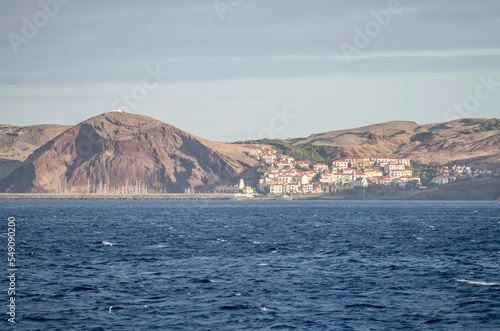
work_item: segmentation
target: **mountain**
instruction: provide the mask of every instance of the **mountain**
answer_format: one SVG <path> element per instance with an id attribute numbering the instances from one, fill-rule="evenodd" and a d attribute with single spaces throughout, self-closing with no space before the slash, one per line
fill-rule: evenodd
<path id="1" fill-rule="evenodd" d="M 24 161 L 33 151 L 54 138 L 71 127 L 72 126 L 52 125 L 15 126 L 13 125 L 0 125 L 0 179 L 5 177 Z"/>
<path id="2" fill-rule="evenodd" d="M 440 163 L 445 163 L 456 160 L 465 160 L 487 164 L 491 163 L 495 164 L 500 163 L 500 130 L 478 132 L 487 119 L 473 118 L 440 123 L 423 125 L 406 121 L 394 121 L 351 129 L 314 134 L 306 138 L 287 139 L 287 142 L 294 145 L 307 143 L 315 145 L 335 146 L 337 150 L 333 158 L 370 156 L 394 156 L 407 157 L 427 163 L 435 162 Z"/>
<path id="3" fill-rule="evenodd" d="M 255 177 L 254 168 L 256 161 L 244 155 L 247 147 L 209 141 L 195 136 L 166 123 L 146 116 L 117 112 L 110 112 L 91 118 L 71 128 L 34 151 L 22 164 L 7 177 L 0 181 L 0 192 L 31 192 L 35 193 L 62 192 L 80 193 L 89 191 L 94 192 L 121 192 L 125 190 L 134 192 L 155 191 L 182 192 L 188 188 L 203 189 L 214 184 L 234 184 L 239 177 Z"/>
<path id="4" fill-rule="evenodd" d="M 203 191 L 219 184 L 235 184 L 241 176 L 249 183 L 257 178 L 258 162 L 244 154 L 254 148 L 252 144 L 231 144 L 209 141 L 195 136 L 166 123 L 146 116 L 117 112 L 110 112 L 91 118 L 73 127 L 50 125 L 41 125 L 26 127 L 0 125 L 0 192 L 78 193 L 93 192 L 145 192 L 179 192 L 194 189 Z M 500 134 L 498 121 L 491 127 L 485 127 L 486 119 L 473 118 L 433 124 L 419 125 L 413 122 L 395 121 L 351 129 L 314 134 L 306 138 L 286 139 L 288 143 L 294 145 L 302 144 L 325 145 L 330 146 L 328 158 L 335 159 L 348 157 L 393 156 L 407 157 L 427 163 L 435 162 L 441 164 L 456 160 L 471 165 L 487 167 L 496 173 L 500 173 Z M 5 177 L 1 180 L 2 170 Z"/>

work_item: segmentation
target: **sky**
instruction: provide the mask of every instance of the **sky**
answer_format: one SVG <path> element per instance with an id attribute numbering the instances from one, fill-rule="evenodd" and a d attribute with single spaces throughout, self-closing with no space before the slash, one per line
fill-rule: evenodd
<path id="1" fill-rule="evenodd" d="M 0 0 L 0 123 L 17 125 L 50 124 L 75 124 L 115 108 L 157 118 L 206 139 L 228 141 L 264 138 L 304 137 L 314 133 L 350 128 L 393 120 L 413 121 L 424 124 L 469 117 L 500 117 L 500 1 L 440 0 L 179 0 L 90 0 L 86 1 L 68 0 Z"/>

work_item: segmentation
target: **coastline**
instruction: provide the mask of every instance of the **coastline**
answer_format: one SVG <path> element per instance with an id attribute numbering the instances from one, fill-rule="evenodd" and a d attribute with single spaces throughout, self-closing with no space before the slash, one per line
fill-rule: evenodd
<path id="1" fill-rule="evenodd" d="M 184 193 L 150 194 L 131 194 L 127 195 L 121 194 L 62 194 L 40 193 L 0 193 L 0 200 L 99 200 L 202 200 L 206 201 L 210 200 L 257 201 L 279 200 L 284 201 L 312 200 L 329 201 L 500 201 L 500 200 L 490 199 L 482 197 L 461 196 L 461 197 L 420 198 L 405 194 L 398 196 L 387 197 L 373 196 L 374 197 L 367 196 L 361 197 L 357 196 L 339 195 L 305 195 L 283 196 L 247 196 L 235 194 L 216 194 L 210 193 L 188 194 Z"/>
<path id="2" fill-rule="evenodd" d="M 268 196 L 264 195 L 260 196 L 248 196 L 240 194 L 202 193 L 195 194 L 183 193 L 142 194 L 66 194 L 44 193 L 0 193 L 0 200 L 316 200 L 322 197 L 320 196 L 297 196 L 293 197 L 285 196 Z"/>

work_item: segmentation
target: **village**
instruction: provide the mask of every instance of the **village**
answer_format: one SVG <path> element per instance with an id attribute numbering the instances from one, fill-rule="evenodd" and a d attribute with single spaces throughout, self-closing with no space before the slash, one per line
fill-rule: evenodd
<path id="1" fill-rule="evenodd" d="M 304 195 L 332 193 L 348 190 L 361 190 L 372 186 L 404 188 L 423 189 L 420 177 L 414 175 L 410 159 L 406 158 L 384 157 L 370 157 L 354 158 L 350 157 L 333 161 L 328 164 L 316 163 L 304 161 L 297 161 L 291 156 L 279 153 L 277 150 L 264 147 L 260 147 L 251 151 L 248 155 L 261 162 L 264 170 L 255 187 L 245 186 L 244 180 L 240 179 L 239 185 L 229 186 L 219 186 L 215 188 L 215 193 L 240 193 L 248 195 L 256 194 L 285 195 L 306 194 Z M 430 185 L 444 185 L 460 180 L 476 179 L 480 176 L 492 176 L 491 171 L 475 169 L 468 166 L 454 165 L 450 167 L 444 166 L 437 169 L 436 176 L 430 181 Z"/>

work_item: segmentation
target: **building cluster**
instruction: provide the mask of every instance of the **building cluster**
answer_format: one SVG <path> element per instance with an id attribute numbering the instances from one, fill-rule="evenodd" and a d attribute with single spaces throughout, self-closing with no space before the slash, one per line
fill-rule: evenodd
<path id="1" fill-rule="evenodd" d="M 485 169 L 474 169 L 468 166 L 460 165 L 454 165 L 450 167 L 445 166 L 438 169 L 437 172 L 437 176 L 431 180 L 431 184 L 432 183 L 440 185 L 447 184 L 459 180 L 470 179 L 474 179 L 480 176 L 491 176 L 492 172 Z"/>
<path id="2" fill-rule="evenodd" d="M 293 157 L 280 153 L 276 150 L 263 147 L 250 151 L 249 155 L 267 165 L 266 169 L 258 181 L 257 190 L 262 193 L 278 195 L 291 194 L 321 194 L 328 186 L 336 188 L 365 188 L 372 185 L 400 187 L 405 187 L 410 184 L 420 187 L 421 179 L 413 174 L 410 160 L 406 158 L 382 157 L 350 157 L 336 160 L 329 164 L 316 164 L 305 161 L 296 161 Z M 491 175 L 491 171 L 474 169 L 466 166 L 455 165 L 451 167 L 443 167 L 438 170 L 437 177 L 432 179 L 432 183 L 445 184 L 452 182 L 460 178 L 475 178 L 481 175 Z M 254 189 L 241 183 L 237 186 L 218 186 L 215 191 L 222 193 L 241 193 L 252 194 Z"/>
<path id="3" fill-rule="evenodd" d="M 371 185 L 397 186 L 404 187 L 410 182 L 415 182 L 420 186 L 420 178 L 412 175 L 410 160 L 406 158 L 389 158 L 385 157 L 359 158 L 349 158 L 333 161 L 331 165 L 323 164 L 314 164 L 304 161 L 295 161 L 293 157 L 277 153 L 276 150 L 262 148 L 251 151 L 249 155 L 271 167 L 261 177 L 258 186 L 258 191 L 273 194 L 284 194 L 299 193 L 303 194 L 322 193 L 322 186 L 326 185 L 345 186 L 356 188 L 362 188 Z"/>
<path id="4" fill-rule="evenodd" d="M 317 174 L 313 171 L 292 169 L 285 170 L 277 169 L 272 169 L 265 172 L 258 183 L 258 191 L 265 192 L 271 194 L 301 194 L 322 193 L 321 186 L 312 184 Z"/>
<path id="5" fill-rule="evenodd" d="M 408 169 L 410 166 L 410 160 L 406 158 L 384 158 L 375 157 L 371 158 L 347 158 L 333 162 L 331 168 L 324 165 L 317 165 L 313 168 L 318 169 L 319 178 L 319 182 L 341 186 L 366 187 L 370 185 L 379 185 L 390 186 L 395 185 L 403 187 L 408 183 L 413 181 L 420 185 L 420 178 L 412 175 L 412 170 Z"/>

